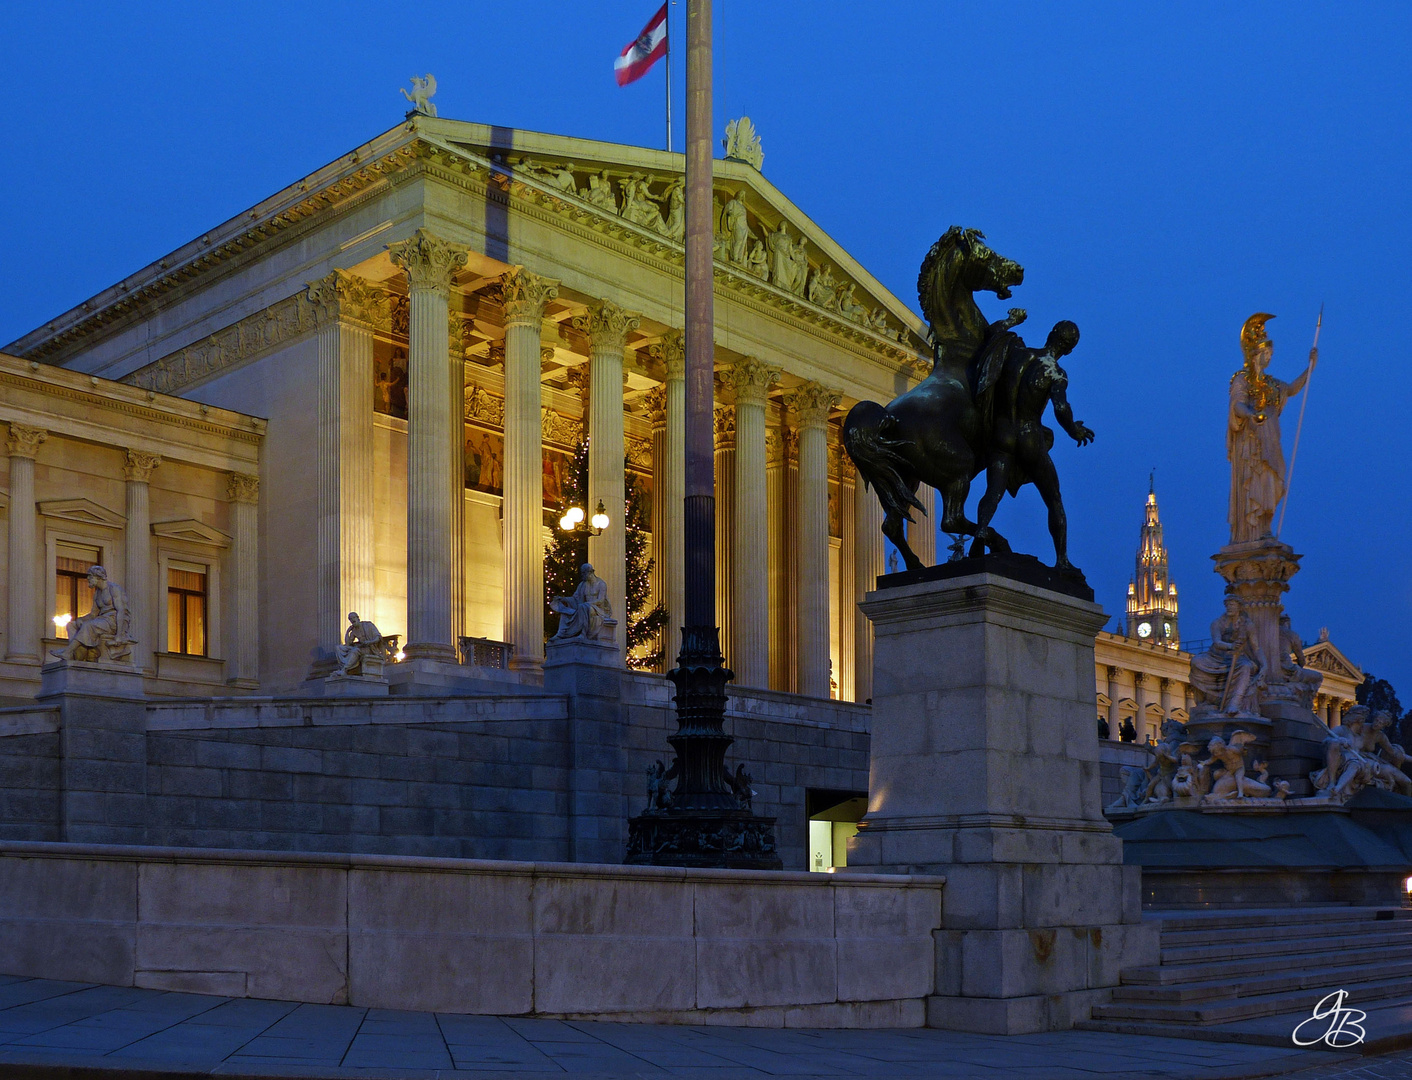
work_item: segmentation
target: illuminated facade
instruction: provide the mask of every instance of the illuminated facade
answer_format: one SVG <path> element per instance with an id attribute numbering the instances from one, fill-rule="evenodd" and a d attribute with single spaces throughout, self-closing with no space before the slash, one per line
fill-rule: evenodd
<path id="1" fill-rule="evenodd" d="M 1180 647 L 1177 588 L 1170 578 L 1168 568 L 1168 553 L 1164 543 L 1154 486 L 1151 481 L 1136 559 L 1135 575 L 1128 586 L 1126 636 L 1174 650 Z"/>

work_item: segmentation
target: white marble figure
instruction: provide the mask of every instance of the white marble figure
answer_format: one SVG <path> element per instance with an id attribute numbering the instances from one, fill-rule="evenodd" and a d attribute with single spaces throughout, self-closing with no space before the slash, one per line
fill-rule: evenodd
<path id="1" fill-rule="evenodd" d="M 683 182 L 676 182 L 668 190 L 667 195 L 668 211 L 663 228 L 664 235 L 675 240 L 683 239 L 685 230 L 684 213 L 685 208 L 684 187 Z"/>
<path id="2" fill-rule="evenodd" d="M 762 170 L 763 160 L 763 153 L 760 139 L 754 128 L 752 121 L 745 115 L 726 124 L 726 137 L 723 142 L 726 159 L 740 161 L 750 165 L 758 171 Z"/>
<path id="3" fill-rule="evenodd" d="M 1408 759 L 1407 753 L 1387 737 L 1386 730 L 1392 723 L 1391 715 L 1383 711 L 1371 716 L 1367 706 L 1359 705 L 1349 710 L 1340 726 L 1334 728 L 1324 743 L 1326 759 L 1325 768 L 1311 773 L 1311 782 L 1333 801 L 1345 801 L 1367 786 L 1394 791 L 1403 795 L 1412 795 L 1412 780 L 1401 768 Z"/>
<path id="4" fill-rule="evenodd" d="M 590 174 L 588 187 L 579 190 L 579 197 L 591 204 L 616 214 L 618 210 L 617 198 L 613 193 L 610 179 L 606 170 L 599 174 Z"/>
<path id="5" fill-rule="evenodd" d="M 1303 388 L 1317 360 L 1317 349 L 1311 349 L 1308 368 L 1289 384 L 1265 373 L 1274 350 L 1264 325 L 1273 315 L 1258 313 L 1248 319 L 1241 330 L 1241 345 L 1245 360 L 1244 367 L 1231 378 L 1227 446 L 1232 469 L 1229 510 L 1230 537 L 1233 544 L 1258 540 L 1272 536 L 1273 516 L 1286 491 L 1285 460 L 1280 437 L 1280 415 L 1288 399 Z"/>
<path id="6" fill-rule="evenodd" d="M 649 189 L 650 179 L 640 174 L 634 174 L 620 183 L 623 192 L 622 217 L 639 225 L 660 233 L 665 231 L 665 224 L 657 201 L 650 194 Z"/>
<path id="7" fill-rule="evenodd" d="M 738 192 L 725 205 L 722 212 L 722 221 L 725 257 L 733 264 L 744 266 L 748 260 L 747 245 L 753 237 L 748 225 L 746 207 Z"/>
<path id="8" fill-rule="evenodd" d="M 840 287 L 838 291 L 837 304 L 838 310 L 844 317 L 862 325 L 868 325 L 868 310 L 854 298 L 855 285 L 851 283 Z"/>
<path id="9" fill-rule="evenodd" d="M 838 305 L 838 284 L 833 276 L 831 268 L 828 264 L 823 264 L 811 274 L 807 289 L 807 297 L 810 302 L 818 306 L 830 309 L 836 309 Z"/>
<path id="10" fill-rule="evenodd" d="M 374 623 L 360 618 L 357 612 L 349 612 L 348 617 L 349 625 L 345 633 L 343 643 L 335 646 L 335 651 L 339 674 L 346 676 L 365 674 L 364 661 L 368 659 L 391 661 L 396 650 L 396 638 L 384 638 Z"/>
<path id="11" fill-rule="evenodd" d="M 1238 730 L 1231 734 L 1229 741 L 1215 735 L 1208 744 L 1210 758 L 1199 767 L 1203 770 L 1209 770 L 1212 781 L 1207 798 L 1211 799 L 1261 797 L 1275 796 L 1282 798 L 1289 794 L 1288 781 L 1280 781 L 1275 785 L 1248 776 L 1245 761 L 1245 747 L 1257 738 L 1249 732 Z M 1267 770 L 1260 774 L 1266 777 Z"/>
<path id="12" fill-rule="evenodd" d="M 95 662 L 128 660 L 136 642 L 132 635 L 131 615 L 125 590 L 110 580 L 103 565 L 93 565 L 88 572 L 87 581 L 92 593 L 92 606 L 89 612 L 77 617 L 68 624 L 68 643 L 61 649 L 52 650 L 52 656 L 63 659 Z"/>
<path id="13" fill-rule="evenodd" d="M 1293 632 L 1289 615 L 1281 615 L 1279 625 L 1281 671 L 1285 682 L 1295 686 L 1301 704 L 1306 708 L 1312 708 L 1313 699 L 1323 681 L 1323 673 L 1306 666 L 1301 639 Z"/>
<path id="14" fill-rule="evenodd" d="M 612 628 L 604 625 L 613 618 L 606 582 L 597 577 L 591 564 L 585 563 L 581 568 L 581 581 L 572 597 L 555 597 L 550 604 L 550 610 L 561 616 L 559 628 L 553 640 L 583 639 L 593 641 L 613 639 Z"/>
<path id="15" fill-rule="evenodd" d="M 770 282 L 786 292 L 802 295 L 806 282 L 800 272 L 799 262 L 803 257 L 803 241 L 796 242 L 789 233 L 787 221 L 782 220 L 778 231 L 766 234 L 766 245 L 769 255 Z M 796 246 L 800 255 L 796 258 Z M 803 261 L 807 272 L 807 260 Z"/>
<path id="16" fill-rule="evenodd" d="M 412 89 L 410 93 L 403 87 L 400 91 L 406 99 L 413 104 L 413 112 L 435 118 L 438 114 L 436 107 L 430 100 L 435 93 L 437 88 L 436 80 L 432 74 L 428 73 L 424 78 L 415 76 L 411 77 Z"/>
<path id="17" fill-rule="evenodd" d="M 748 258 L 747 269 L 751 274 L 761 279 L 768 280 L 769 272 L 769 263 L 764 243 L 758 239 L 753 241 Z"/>
<path id="18" fill-rule="evenodd" d="M 1135 809 L 1142 804 L 1148 781 L 1146 770 L 1137 766 L 1122 766 L 1120 772 L 1125 784 L 1119 797 L 1106 808 L 1109 813 Z"/>
<path id="19" fill-rule="evenodd" d="M 1191 662 L 1191 685 L 1197 701 L 1194 712 L 1198 714 L 1253 715 L 1258 714 L 1258 695 L 1261 670 L 1253 645 L 1253 625 L 1235 596 L 1227 595 L 1224 601 L 1226 612 L 1211 625 L 1212 642 L 1207 651 L 1193 656 Z"/>
<path id="20" fill-rule="evenodd" d="M 559 163 L 545 163 L 523 162 L 520 167 L 520 171 L 524 172 L 567 194 L 577 194 L 576 182 L 573 173 L 567 164 Z"/>

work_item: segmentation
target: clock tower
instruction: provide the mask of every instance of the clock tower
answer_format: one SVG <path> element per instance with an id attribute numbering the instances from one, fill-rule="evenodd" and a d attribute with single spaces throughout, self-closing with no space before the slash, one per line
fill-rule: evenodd
<path id="1" fill-rule="evenodd" d="M 1171 582 L 1168 572 L 1168 553 L 1164 544 L 1153 480 L 1151 478 L 1136 560 L 1136 573 L 1129 585 L 1127 599 L 1127 636 L 1176 650 L 1180 644 L 1178 625 L 1178 599 L 1176 586 Z"/>

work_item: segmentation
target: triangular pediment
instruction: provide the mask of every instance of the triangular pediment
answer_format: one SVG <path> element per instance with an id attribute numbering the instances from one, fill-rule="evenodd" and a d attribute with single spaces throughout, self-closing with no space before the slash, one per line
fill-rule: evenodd
<path id="1" fill-rule="evenodd" d="M 150 531 L 156 536 L 209 546 L 228 547 L 231 541 L 230 535 L 194 519 L 183 519 L 153 523 Z"/>
<path id="2" fill-rule="evenodd" d="M 85 498 L 44 501 L 38 504 L 39 513 L 48 518 L 67 521 L 113 529 L 121 529 L 125 527 L 126 521 L 123 515 Z"/>
<path id="3" fill-rule="evenodd" d="M 1324 639 L 1304 649 L 1306 665 L 1320 671 L 1361 682 L 1365 674 L 1328 640 Z"/>
<path id="4" fill-rule="evenodd" d="M 752 166 L 738 160 L 715 160 L 713 220 L 717 279 L 762 299 L 793 307 L 815 321 L 833 323 L 850 334 L 881 338 L 912 351 L 924 348 L 925 327 L 914 314 Z M 428 136 L 440 135 L 448 146 L 488 166 L 491 177 L 512 196 L 530 200 L 571 220 L 628 241 L 663 248 L 679 248 L 682 243 L 683 154 L 451 121 L 424 121 Z M 791 260 L 790 246 L 803 248 Z"/>

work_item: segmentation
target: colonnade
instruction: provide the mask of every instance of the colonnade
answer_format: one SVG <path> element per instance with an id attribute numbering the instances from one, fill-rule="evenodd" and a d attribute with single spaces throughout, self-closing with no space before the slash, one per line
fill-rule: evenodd
<path id="1" fill-rule="evenodd" d="M 723 401 L 717 413 L 717 538 L 718 620 L 737 684 L 830 696 L 829 414 L 841 395 L 814 381 L 786 391 L 782 410 L 770 397 L 783 372 L 756 358 L 745 356 L 720 373 Z M 406 272 L 409 291 L 408 361 L 407 608 L 406 656 L 412 660 L 451 661 L 456 657 L 459 570 L 457 512 L 461 482 L 462 358 L 448 337 L 450 287 L 467 253 L 420 229 L 411 239 L 389 246 L 391 260 Z M 325 642 L 340 639 L 344 612 L 371 606 L 373 538 L 358 523 L 371 522 L 371 404 L 353 384 L 370 388 L 372 300 L 341 274 L 316 284 L 327 318 L 320 330 L 319 494 L 320 552 L 319 627 Z M 512 667 L 533 671 L 543 664 L 542 349 L 546 304 L 558 295 L 558 282 L 513 266 L 497 285 L 505 321 L 503 521 L 504 638 L 513 646 Z M 586 431 L 589 437 L 589 513 L 601 502 L 612 526 L 589 539 L 589 559 L 607 585 L 621 651 L 626 648 L 623 443 L 623 376 L 626 339 L 641 317 L 601 298 L 573 323 L 588 339 Z M 669 613 L 662 643 L 670 662 L 679 647 L 683 603 L 684 355 L 680 331 L 671 331 L 650 350 L 665 378 L 647 397 L 653 435 L 653 592 Z M 856 589 L 868 587 L 883 565 L 876 499 L 858 496 L 847 460 L 839 491 L 848 533 L 840 568 L 839 696 L 867 697 L 871 629 L 853 610 Z"/>

